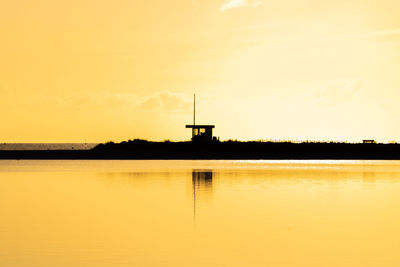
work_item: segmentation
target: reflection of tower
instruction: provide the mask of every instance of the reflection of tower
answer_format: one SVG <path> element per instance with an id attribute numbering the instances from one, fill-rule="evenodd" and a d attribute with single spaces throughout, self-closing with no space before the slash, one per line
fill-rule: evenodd
<path id="1" fill-rule="evenodd" d="M 363 179 L 362 177 L 363 182 L 370 183 L 374 183 L 375 181 L 375 173 L 373 172 L 363 172 Z"/>
<path id="2" fill-rule="evenodd" d="M 194 211 L 193 217 L 195 221 L 196 215 L 196 202 L 203 193 L 208 193 L 212 192 L 212 186 L 213 174 L 211 170 L 193 170 L 192 172 L 192 176 L 193 198 L 193 213 Z"/>

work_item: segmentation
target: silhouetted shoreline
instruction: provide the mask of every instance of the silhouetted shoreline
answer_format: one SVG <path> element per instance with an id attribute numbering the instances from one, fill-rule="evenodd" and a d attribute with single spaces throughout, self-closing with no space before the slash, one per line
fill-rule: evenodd
<path id="1" fill-rule="evenodd" d="M 166 160 L 179 159 L 183 160 L 188 159 L 236 159 L 240 160 L 263 159 L 353 159 L 400 160 L 400 144 L 374 144 L 330 143 L 314 143 L 306 142 L 302 143 L 278 142 L 249 142 L 231 141 L 207 143 L 177 142 L 153 142 L 142 140 L 131 140 L 126 142 L 101 144 L 90 150 L 16 150 L 12 151 L 0 150 L 0 159 L 62 159 L 75 160 L 86 159 L 90 160 L 103 159 L 155 159 Z"/>

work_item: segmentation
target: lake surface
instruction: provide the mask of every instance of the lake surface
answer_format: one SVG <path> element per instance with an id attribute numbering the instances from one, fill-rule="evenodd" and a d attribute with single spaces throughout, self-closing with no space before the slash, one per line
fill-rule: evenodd
<path id="1" fill-rule="evenodd" d="M 36 266 L 45 267 L 58 266 L 263 266 L 400 266 L 400 161 L 78 161 L 0 161 L 0 267 Z"/>

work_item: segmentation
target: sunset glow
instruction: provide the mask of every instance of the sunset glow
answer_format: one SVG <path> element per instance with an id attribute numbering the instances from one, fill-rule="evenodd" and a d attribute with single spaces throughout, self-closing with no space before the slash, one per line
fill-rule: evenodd
<path id="1" fill-rule="evenodd" d="M 119 0 L 59 1 L 42 0 L 30 1 L 16 0 L 10 1 L 0 0 L 0 111 L 2 115 L 0 142 L 102 142 L 110 140 L 118 141 L 136 138 L 155 140 L 190 140 L 191 134 L 184 126 L 192 122 L 193 92 L 197 95 L 197 123 L 216 124 L 214 134 L 224 140 L 230 138 L 244 140 L 268 139 L 360 141 L 367 138 L 384 142 L 392 140 L 400 141 L 400 128 L 397 117 L 400 113 L 400 24 L 399 16 L 400 2 L 393 0 L 347 0 L 325 1 L 303 0 L 178 0 L 170 1 L 160 0 L 138 1 Z"/>

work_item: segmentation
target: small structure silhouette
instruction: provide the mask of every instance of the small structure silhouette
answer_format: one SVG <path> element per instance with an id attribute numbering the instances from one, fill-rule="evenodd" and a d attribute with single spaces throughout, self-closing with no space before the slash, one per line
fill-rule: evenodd
<path id="1" fill-rule="evenodd" d="M 212 125 L 186 125 L 186 128 L 191 128 L 192 130 L 192 141 L 195 142 L 212 142 L 213 140 L 212 129 L 216 126 Z"/>
<path id="2" fill-rule="evenodd" d="M 374 140 L 363 140 L 363 144 L 376 144 L 376 141 Z"/>
<path id="3" fill-rule="evenodd" d="M 193 121 L 193 125 L 186 125 L 186 128 L 191 128 L 192 130 L 192 142 L 201 143 L 210 143 L 217 140 L 215 136 L 214 138 L 212 132 L 215 127 L 215 125 L 196 125 L 196 118 L 195 114 L 196 108 L 196 99 L 194 94 L 194 106 Z"/>

